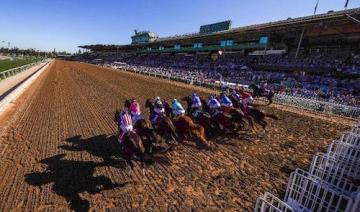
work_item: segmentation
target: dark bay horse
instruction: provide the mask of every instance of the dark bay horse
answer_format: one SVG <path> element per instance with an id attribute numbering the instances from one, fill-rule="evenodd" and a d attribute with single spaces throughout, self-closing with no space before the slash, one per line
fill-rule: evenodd
<path id="1" fill-rule="evenodd" d="M 160 135 L 160 136 L 164 138 L 174 140 L 172 141 L 177 141 L 179 140 L 178 136 L 176 132 L 176 129 L 174 125 L 169 117 L 165 115 L 161 115 L 163 116 L 159 117 L 157 123 L 155 127 L 153 123 L 153 128 L 154 128 L 156 133 Z M 154 112 L 154 106 L 150 99 L 147 99 L 145 103 L 145 107 L 150 109 L 150 120 Z M 171 112 L 167 112 L 165 113 L 169 113 Z"/>
<path id="2" fill-rule="evenodd" d="M 241 109 L 244 112 L 245 116 L 249 116 L 259 125 L 264 129 L 266 128 L 267 124 L 265 118 L 270 118 L 276 120 L 280 120 L 277 116 L 263 112 L 255 107 L 249 107 L 248 111 L 246 111 L 241 103 L 231 96 L 229 96 L 229 97 L 233 103 L 234 107 Z"/>
<path id="3" fill-rule="evenodd" d="M 137 134 L 140 136 L 144 143 L 146 147 L 147 152 L 151 153 L 153 143 L 159 143 L 159 140 L 154 129 L 152 128 L 150 123 L 146 120 L 143 118 L 139 118 L 134 125 L 134 128 Z M 132 100 L 126 100 L 124 106 L 128 108 L 130 107 L 131 101 Z"/>
<path id="4" fill-rule="evenodd" d="M 216 130 L 216 123 L 214 123 L 214 121 L 211 117 L 209 113 L 202 111 L 204 110 L 198 109 L 192 110 L 191 107 L 192 103 L 191 98 L 191 96 L 186 96 L 181 99 L 187 103 L 187 110 L 186 108 L 187 113 L 194 121 L 196 123 L 204 127 L 206 133 L 209 137 L 213 136 Z"/>
<path id="5" fill-rule="evenodd" d="M 268 102 L 268 104 L 266 105 L 268 105 L 272 104 L 274 95 L 274 92 L 272 90 L 266 91 L 262 89 L 258 86 L 254 84 L 252 84 L 248 87 L 253 90 L 253 95 L 254 99 L 256 97 L 263 97 L 267 98 Z"/>
<path id="6" fill-rule="evenodd" d="M 213 119 L 217 126 L 219 130 L 227 130 L 231 132 L 236 132 L 236 127 L 232 121 L 231 120 L 231 116 L 229 115 L 227 115 L 221 111 L 219 111 L 215 114 L 213 114 L 211 118 Z M 211 110 L 209 106 L 205 100 L 201 98 L 200 100 L 201 100 L 203 108 L 203 111 L 209 114 L 211 114 Z"/>
<path id="7" fill-rule="evenodd" d="M 249 110 L 249 112 L 247 114 L 253 118 L 257 124 L 259 124 L 265 130 L 268 123 L 266 122 L 266 118 L 270 118 L 274 120 L 280 120 L 280 118 L 275 115 L 266 113 L 261 111 L 258 109 L 254 107 L 250 107 Z"/>
<path id="8" fill-rule="evenodd" d="M 137 155 L 138 155 L 140 159 L 142 169 L 144 174 L 145 162 L 144 164 L 145 158 L 145 149 L 144 144 L 140 136 L 133 131 L 129 131 L 124 135 L 122 145 L 122 155 L 125 160 L 130 166 L 133 170 L 134 164 L 133 166 L 132 160 L 136 154 Z M 115 120 L 118 124 L 118 121 L 120 117 L 120 112 L 116 109 L 115 116 Z"/>

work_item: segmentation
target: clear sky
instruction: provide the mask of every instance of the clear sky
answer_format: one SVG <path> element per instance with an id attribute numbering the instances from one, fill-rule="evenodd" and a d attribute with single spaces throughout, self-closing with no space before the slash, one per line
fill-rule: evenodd
<path id="1" fill-rule="evenodd" d="M 2 41 L 11 42 L 11 46 L 16 46 L 20 48 L 34 48 L 44 50 L 50 50 L 55 49 L 73 52 L 78 50 L 77 46 L 85 44 L 127 44 L 131 42 L 130 37 L 135 29 L 154 31 L 162 37 L 171 35 L 197 32 L 200 25 L 231 19 L 233 27 L 241 26 L 285 19 L 289 17 L 297 17 L 313 14 L 315 5 L 317 0 L 0 0 L 0 47 L 5 45 Z M 317 13 L 322 13 L 332 10 L 340 10 L 344 8 L 345 0 L 320 0 Z M 348 8 L 360 7 L 360 0 L 350 0 Z"/>

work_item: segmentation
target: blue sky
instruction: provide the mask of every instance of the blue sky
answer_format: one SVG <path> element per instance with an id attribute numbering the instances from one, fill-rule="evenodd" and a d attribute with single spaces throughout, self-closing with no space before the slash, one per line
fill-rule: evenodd
<path id="1" fill-rule="evenodd" d="M 291 17 L 298 17 L 312 14 L 317 0 L 96 0 L 0 0 L 0 41 L 10 41 L 12 46 L 16 46 L 20 48 L 34 48 L 44 50 L 50 50 L 54 48 L 73 52 L 78 50 L 77 46 L 84 44 L 127 44 L 131 42 L 130 37 L 135 29 L 154 31 L 162 37 L 171 35 L 197 32 L 200 25 L 231 19 L 233 27 L 279 20 Z M 320 0 L 317 13 L 322 13 L 331 10 L 343 10 L 345 0 Z M 348 8 L 360 7 L 360 0 L 350 0 Z M 0 42 L 0 47 L 5 45 Z"/>

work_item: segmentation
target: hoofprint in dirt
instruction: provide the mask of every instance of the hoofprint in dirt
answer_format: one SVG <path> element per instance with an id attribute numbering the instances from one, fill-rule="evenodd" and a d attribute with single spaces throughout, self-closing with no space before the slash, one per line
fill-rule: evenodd
<path id="1" fill-rule="evenodd" d="M 91 65 L 70 62 L 56 61 L 31 87 L 21 98 L 25 99 L 19 108 L 11 123 L 3 133 L 0 142 L 0 211 L 19 210 L 92 210 L 108 209 L 187 210 L 191 209 L 252 211 L 256 198 L 267 190 L 281 197 L 290 172 L 299 167 L 307 168 L 314 153 L 325 150 L 328 143 L 349 127 L 344 125 L 275 108 L 261 108 L 280 117 L 280 121 L 271 121 L 267 132 L 257 134 L 245 133 L 237 137 L 220 140 L 210 140 L 215 147 L 213 151 L 198 150 L 193 143 L 188 142 L 165 154 L 154 158 L 155 163 L 149 166 L 144 177 L 138 163 L 133 171 L 129 172 L 125 167 L 119 153 L 117 144 L 111 136 L 116 133 L 116 126 L 113 121 L 114 111 L 122 106 L 124 99 L 135 97 L 143 107 L 146 98 L 157 96 L 180 98 L 191 93 L 194 89 L 153 79 L 101 68 Z M 200 89 L 199 94 L 205 97 L 209 92 Z"/>

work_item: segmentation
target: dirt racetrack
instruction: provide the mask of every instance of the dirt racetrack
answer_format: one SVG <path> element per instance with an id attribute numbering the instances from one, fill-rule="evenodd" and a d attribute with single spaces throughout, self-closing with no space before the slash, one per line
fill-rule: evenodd
<path id="1" fill-rule="evenodd" d="M 31 211 L 106 210 L 123 211 L 127 210 L 184 211 L 196 210 L 209 211 L 229 210 L 240 211 L 252 211 L 257 197 L 267 190 L 281 197 L 284 191 L 290 172 L 298 167 L 307 168 L 315 152 L 325 150 L 327 144 L 348 128 L 351 121 L 335 117 L 322 118 L 322 115 L 304 115 L 302 111 L 281 110 L 280 105 L 263 109 L 277 115 L 283 120 L 270 122 L 268 132 L 256 134 L 247 133 L 235 138 L 224 140 L 211 140 L 214 151 L 198 150 L 193 143 L 187 142 L 172 151 L 154 158 L 156 162 L 148 167 L 146 175 L 142 175 L 139 165 L 131 172 L 125 169 L 116 144 L 110 136 L 116 134 L 116 125 L 113 121 L 114 110 L 120 106 L 125 98 L 135 97 L 144 105 L 144 99 L 157 96 L 168 97 L 181 97 L 193 91 L 190 87 L 173 85 L 164 81 L 106 69 L 90 65 L 71 62 L 55 61 L 15 104 L 11 114 L 2 119 L 2 135 L 0 141 L 0 211 Z M 200 94 L 205 95 L 206 90 L 201 90 Z"/>

